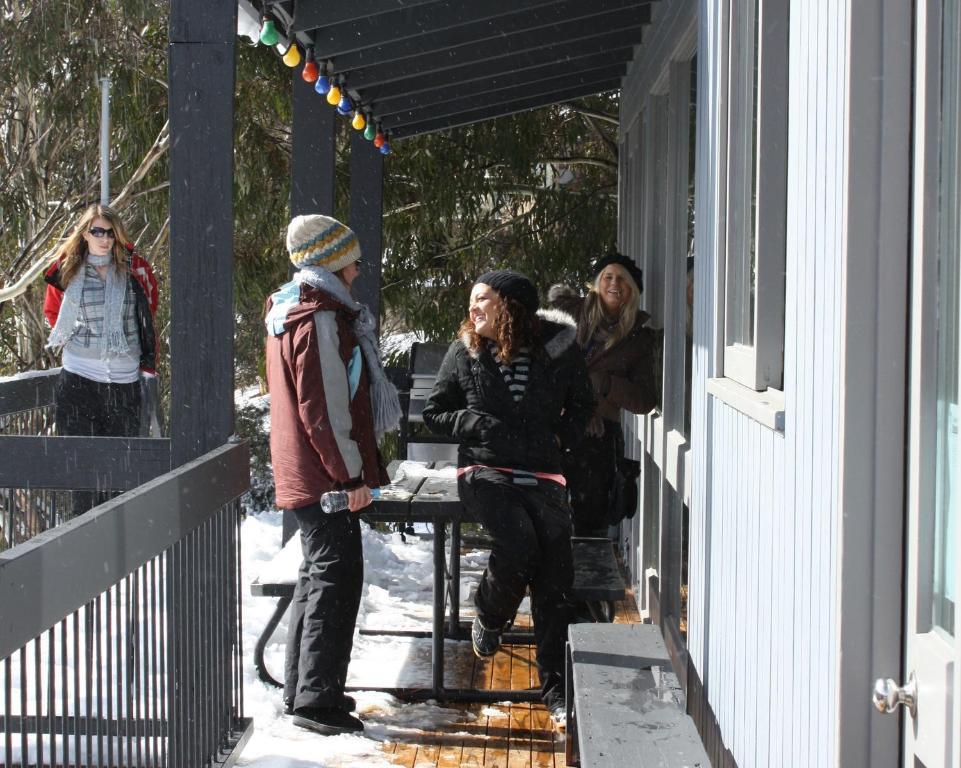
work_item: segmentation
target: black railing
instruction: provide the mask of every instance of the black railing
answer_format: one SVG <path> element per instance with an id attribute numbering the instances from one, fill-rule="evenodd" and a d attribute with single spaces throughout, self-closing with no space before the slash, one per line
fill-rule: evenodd
<path id="1" fill-rule="evenodd" d="M 231 764 L 251 731 L 251 722 L 243 717 L 239 542 L 240 511 L 238 499 L 249 487 L 247 444 L 228 444 L 0 554 L 0 766 L 159 766 L 179 768 Z"/>
<path id="2" fill-rule="evenodd" d="M 61 369 L 52 369 L 0 380 L 0 435 L 38 436 L 55 434 L 55 385 Z M 69 517 L 70 501 L 69 493 L 48 489 L 38 489 L 27 487 L 0 488 L 0 551 L 25 541 L 41 532 L 57 525 Z"/>
<path id="3" fill-rule="evenodd" d="M 55 394 L 60 368 L 24 374 L 0 380 L 0 500 L 0 551 L 19 544 L 44 531 L 63 523 L 72 516 L 72 491 L 79 491 L 86 502 L 78 505 L 85 509 L 166 472 L 170 467 L 169 441 L 160 439 L 84 438 L 55 436 Z"/>

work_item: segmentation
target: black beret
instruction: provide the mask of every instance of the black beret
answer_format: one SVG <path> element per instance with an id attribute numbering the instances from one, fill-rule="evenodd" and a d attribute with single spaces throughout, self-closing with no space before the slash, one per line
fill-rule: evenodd
<path id="1" fill-rule="evenodd" d="M 537 290 L 533 283 L 524 275 L 513 270 L 493 270 L 483 274 L 475 280 L 475 284 L 483 283 L 489 286 L 502 297 L 514 299 L 533 314 L 538 309 L 539 301 Z"/>
<path id="2" fill-rule="evenodd" d="M 606 267 L 613 264 L 623 267 L 628 273 L 636 284 L 639 292 L 643 292 L 643 274 L 641 269 L 628 257 L 616 252 L 611 252 L 598 260 L 594 266 L 593 273 L 595 277 Z"/>

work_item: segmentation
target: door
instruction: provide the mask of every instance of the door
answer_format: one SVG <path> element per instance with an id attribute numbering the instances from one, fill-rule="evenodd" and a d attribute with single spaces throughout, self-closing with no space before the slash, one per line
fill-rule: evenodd
<path id="1" fill-rule="evenodd" d="M 918 0 L 915 57 L 915 121 L 911 317 L 911 349 L 909 379 L 909 446 L 907 516 L 905 663 L 900 686 L 892 680 L 878 681 L 874 699 L 881 711 L 897 711 L 904 719 L 904 765 L 917 768 L 961 768 L 961 621 L 955 612 L 961 579 L 958 568 L 961 534 L 958 524 L 959 454 L 959 254 L 961 247 L 961 4 L 958 0 Z"/>

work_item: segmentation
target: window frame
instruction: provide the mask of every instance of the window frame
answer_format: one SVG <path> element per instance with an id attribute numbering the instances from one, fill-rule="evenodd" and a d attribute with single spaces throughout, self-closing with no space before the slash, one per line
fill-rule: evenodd
<path id="1" fill-rule="evenodd" d="M 756 108 L 754 98 L 754 57 L 744 54 L 754 49 L 754 5 L 746 9 L 736 0 L 729 0 L 725 6 L 726 72 L 726 104 L 725 129 L 727 141 L 725 234 L 723 242 L 724 308 L 720 330 L 722 376 L 755 391 L 781 388 L 783 381 L 787 174 L 788 82 L 789 0 L 756 0 L 757 19 Z M 749 321 L 751 286 L 743 283 L 752 237 L 754 242 L 753 323 Z M 746 324 L 752 334 L 748 344 L 737 334 Z"/>

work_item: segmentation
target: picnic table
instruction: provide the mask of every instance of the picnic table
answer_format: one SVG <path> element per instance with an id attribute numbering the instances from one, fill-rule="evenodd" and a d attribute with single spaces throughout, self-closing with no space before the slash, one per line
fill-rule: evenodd
<path id="1" fill-rule="evenodd" d="M 506 700 L 534 701 L 539 699 L 540 690 L 485 690 L 448 688 L 444 679 L 444 644 L 447 639 L 470 641 L 470 624 L 462 624 L 459 618 L 461 525 L 476 522 L 459 501 L 456 478 L 449 462 L 392 462 L 388 469 L 392 482 L 360 517 L 370 523 L 431 523 L 433 528 L 433 605 L 431 630 L 361 629 L 361 633 L 424 637 L 431 638 L 431 685 L 426 688 L 377 688 L 407 700 L 432 699 L 447 701 L 493 702 Z M 610 539 L 573 539 L 575 574 L 573 594 L 575 599 L 611 605 L 624 597 L 625 586 L 616 565 Z M 289 580 L 251 583 L 251 593 L 256 596 L 276 597 L 278 602 L 255 646 L 254 659 L 261 680 L 280 686 L 263 664 L 265 647 L 292 600 L 296 575 L 292 573 Z M 511 631 L 503 635 L 504 644 L 533 642 L 532 632 Z M 597 619 L 608 620 L 613 617 L 613 610 L 604 610 Z M 446 552 L 447 529 L 449 525 L 451 542 L 449 561 Z"/>

